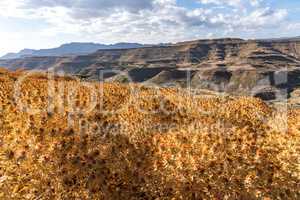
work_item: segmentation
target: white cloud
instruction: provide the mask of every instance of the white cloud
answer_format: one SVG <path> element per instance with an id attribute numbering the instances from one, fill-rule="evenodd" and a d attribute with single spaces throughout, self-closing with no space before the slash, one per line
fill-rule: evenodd
<path id="1" fill-rule="evenodd" d="M 263 0 L 194 0 L 206 4 L 213 4 L 200 8 L 187 8 L 178 5 L 176 0 L 119 0 L 115 1 L 109 0 L 0 0 L 0 17 L 34 19 L 42 20 L 47 24 L 47 28 L 43 28 L 32 33 L 39 41 L 43 39 L 51 44 L 54 40 L 59 41 L 63 34 L 75 40 L 112 43 L 122 41 L 150 43 L 165 42 L 171 42 L 190 39 L 210 37 L 215 36 L 219 37 L 244 35 L 249 30 L 258 32 L 265 29 L 278 29 L 285 20 L 288 14 L 287 10 L 267 8 L 263 8 Z M 214 5 L 221 5 L 217 10 Z"/>
<path id="2" fill-rule="evenodd" d="M 23 5 L 22 0 L 1 0 L 0 3 L 0 10 L 1 8 L 0 16 L 11 17 L 25 17 L 24 12 L 24 10 L 20 10 L 17 8 Z"/>
<path id="3" fill-rule="evenodd" d="M 241 5 L 241 0 L 199 0 L 200 3 L 207 4 L 225 5 L 235 6 L 237 7 Z"/>
<path id="4" fill-rule="evenodd" d="M 250 0 L 250 4 L 253 6 L 260 6 L 261 4 L 264 0 Z"/>
<path id="5" fill-rule="evenodd" d="M 24 0 L 24 7 L 30 9 L 34 8 L 35 9 L 48 7 L 46 8 L 54 8 L 59 7 L 68 8 L 69 13 L 75 18 L 80 18 L 78 19 L 87 18 L 95 18 L 99 16 L 103 16 L 115 11 L 125 10 L 131 12 L 139 12 L 139 11 L 152 8 L 154 0 Z"/>
<path id="6" fill-rule="evenodd" d="M 258 9 L 254 11 L 248 15 L 240 19 L 238 22 L 239 25 L 248 28 L 259 28 L 266 27 L 264 28 L 275 26 L 279 26 L 281 22 L 283 22 L 287 16 L 288 14 L 287 10 L 283 9 L 275 10 L 273 10 L 269 8 L 265 8 L 261 9 Z"/>
<path id="7" fill-rule="evenodd" d="M 221 5 L 225 5 L 235 7 L 240 7 L 251 6 L 256 7 L 262 5 L 260 4 L 264 2 L 264 0 L 199 0 L 197 1 L 203 4 L 210 4 Z"/>
<path id="8" fill-rule="evenodd" d="M 287 30 L 290 31 L 296 31 L 300 32 L 300 22 L 297 22 L 293 23 L 289 23 L 286 27 Z"/>
<path id="9" fill-rule="evenodd" d="M 0 32 L 0 41 L 1 45 L 0 52 L 0 56 L 3 55 L 3 54 L 11 51 L 15 51 L 21 48 L 22 48 L 22 43 L 20 43 L 21 40 L 26 38 L 22 38 L 22 35 L 16 33 L 6 32 L 2 30 Z M 12 41 L 19 41 L 19 44 L 15 45 L 12 45 Z"/>

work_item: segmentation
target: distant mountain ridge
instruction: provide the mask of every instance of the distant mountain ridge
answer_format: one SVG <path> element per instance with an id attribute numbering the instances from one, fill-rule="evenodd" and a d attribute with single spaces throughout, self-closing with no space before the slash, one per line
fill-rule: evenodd
<path id="1" fill-rule="evenodd" d="M 214 91 L 247 96 L 249 95 L 259 97 L 265 100 L 275 100 L 295 96 L 294 92 L 300 89 L 300 38 L 259 39 L 245 40 L 237 38 L 222 38 L 206 40 L 198 40 L 181 42 L 173 44 L 163 44 L 141 47 L 143 48 L 124 48 L 123 44 L 119 49 L 115 48 L 100 49 L 89 54 L 72 56 L 39 56 L 16 59 L 0 60 L 0 65 L 8 69 L 13 70 L 23 69 L 28 70 L 52 70 L 76 76 L 86 80 L 101 81 L 132 82 L 163 86 L 190 87 L 197 89 L 213 90 Z"/>
<path id="2" fill-rule="evenodd" d="M 152 46 L 151 45 L 147 45 L 136 43 L 120 43 L 105 45 L 106 44 L 88 43 L 84 43 L 74 42 L 72 43 L 64 44 L 56 48 L 46 49 L 35 50 L 33 49 L 24 49 L 17 53 L 9 53 L 1 57 L 0 58 L 1 59 L 15 59 L 28 57 L 43 56 L 61 56 L 80 55 L 88 54 L 98 51 L 96 50 L 119 49 L 126 49 L 139 48 L 148 46 Z"/>

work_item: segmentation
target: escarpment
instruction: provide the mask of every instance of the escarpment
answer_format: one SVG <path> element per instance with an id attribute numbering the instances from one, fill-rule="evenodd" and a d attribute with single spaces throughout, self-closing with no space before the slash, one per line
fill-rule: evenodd
<path id="1" fill-rule="evenodd" d="M 13 70 L 19 69 L 52 70 L 63 72 L 77 76 L 86 80 L 129 82 L 135 82 L 149 84 L 155 84 L 160 86 L 175 85 L 182 87 L 190 86 L 194 88 L 205 89 L 211 89 L 224 92 L 235 93 L 242 93 L 248 95 L 255 95 L 265 90 L 270 90 L 274 93 L 284 93 L 287 97 L 300 86 L 299 76 L 300 72 L 300 39 L 258 40 L 248 40 L 225 38 L 226 39 L 204 40 L 200 40 L 184 42 L 163 46 L 158 46 L 129 49 L 121 49 L 99 50 L 96 52 L 88 55 L 57 57 L 27 57 L 22 59 L 8 60 L 1 60 L 0 65 Z"/>

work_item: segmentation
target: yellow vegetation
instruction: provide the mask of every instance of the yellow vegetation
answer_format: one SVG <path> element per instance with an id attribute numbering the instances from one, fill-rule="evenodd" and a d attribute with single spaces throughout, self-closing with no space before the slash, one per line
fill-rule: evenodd
<path id="1" fill-rule="evenodd" d="M 156 90 L 136 85 L 104 84 L 91 83 L 88 87 L 73 80 L 55 79 L 50 85 L 54 86 L 52 92 L 48 79 L 40 75 L 29 77 L 20 84 L 20 95 L 14 96 L 16 84 L 23 72 L 13 74 L 1 71 L 0 78 L 0 199 L 300 199 L 300 111 L 294 110 L 287 113 L 274 110 L 258 99 L 248 98 L 190 96 L 187 92 L 173 89 L 162 89 Z M 95 88 L 97 102 L 89 112 L 78 112 L 93 104 L 91 87 Z M 284 126 L 285 118 L 288 125 L 286 131 Z M 32 109 L 27 110 L 21 104 Z"/>

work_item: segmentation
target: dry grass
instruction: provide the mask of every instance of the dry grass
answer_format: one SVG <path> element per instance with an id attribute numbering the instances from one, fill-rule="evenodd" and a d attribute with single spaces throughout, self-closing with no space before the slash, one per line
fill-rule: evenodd
<path id="1" fill-rule="evenodd" d="M 48 80 L 39 75 L 28 79 L 21 86 L 22 90 L 21 101 L 42 111 L 33 115 L 25 112 L 20 112 L 13 94 L 15 82 L 22 72 L 12 74 L 0 72 L 0 155 L 0 199 L 300 199 L 300 111 L 295 110 L 288 113 L 288 129 L 285 133 L 280 129 L 285 119 L 285 115 L 272 109 L 260 100 L 251 98 L 229 98 L 192 96 L 170 89 L 160 89 L 157 95 L 155 90 L 134 85 L 132 87 L 138 90 L 137 95 L 132 98 L 129 85 L 111 84 L 104 84 L 102 98 L 97 92 L 98 103 L 90 113 L 80 114 L 71 114 L 74 107 L 69 105 L 68 97 L 73 97 L 77 108 L 90 106 L 89 92 L 84 86 L 80 86 L 76 81 L 59 79 L 54 81 L 55 89 L 52 95 L 48 95 Z M 112 111 L 123 108 L 114 114 L 103 112 L 103 109 Z M 54 111 L 46 110 L 48 100 Z M 100 92 L 102 84 L 92 84 Z M 72 88 L 78 88 L 77 92 L 72 93 Z M 68 120 L 74 122 L 69 125 Z"/>

